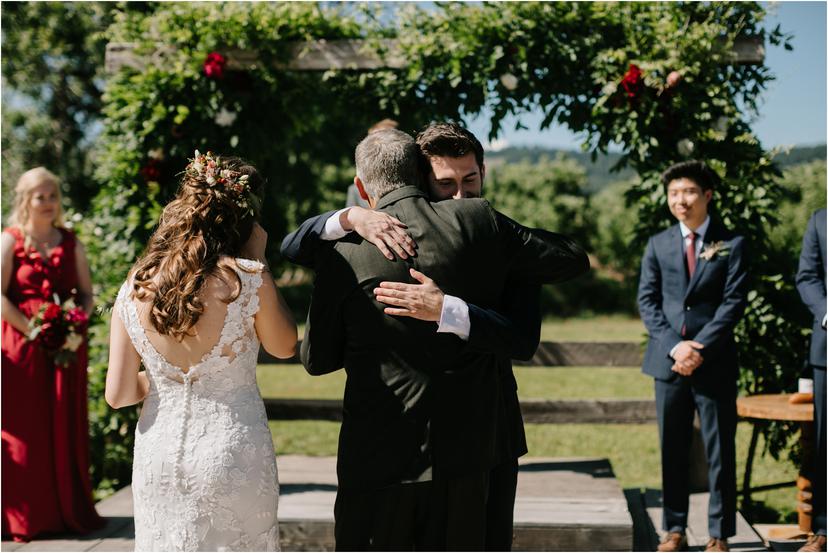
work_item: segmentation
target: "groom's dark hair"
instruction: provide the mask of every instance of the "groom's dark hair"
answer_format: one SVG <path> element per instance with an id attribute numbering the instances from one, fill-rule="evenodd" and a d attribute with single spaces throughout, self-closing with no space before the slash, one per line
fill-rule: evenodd
<path id="1" fill-rule="evenodd" d="M 671 181 L 682 179 L 687 179 L 692 181 L 698 185 L 702 190 L 714 190 L 721 181 L 719 174 L 704 162 L 700 160 L 690 160 L 677 163 L 667 168 L 661 175 L 662 184 L 665 192 Z"/>
<path id="2" fill-rule="evenodd" d="M 424 157 L 428 159 L 435 157 L 445 157 L 460 158 L 473 151 L 478 166 L 482 168 L 484 161 L 484 149 L 479 140 L 469 131 L 463 127 L 453 122 L 445 122 L 441 123 L 432 123 L 417 135 L 416 141 Z"/>

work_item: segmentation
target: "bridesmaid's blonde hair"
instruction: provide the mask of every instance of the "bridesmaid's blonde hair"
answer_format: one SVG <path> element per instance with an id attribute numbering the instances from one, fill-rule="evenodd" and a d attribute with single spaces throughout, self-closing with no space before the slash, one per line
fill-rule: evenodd
<path id="1" fill-rule="evenodd" d="M 22 230 L 29 219 L 29 212 L 30 202 L 35 188 L 44 183 L 48 182 L 53 184 L 58 198 L 58 203 L 57 214 L 53 222 L 53 226 L 58 227 L 63 227 L 63 221 L 62 200 L 58 177 L 44 167 L 36 167 L 25 172 L 17 181 L 12 212 L 10 218 L 10 226 L 16 226 Z"/>

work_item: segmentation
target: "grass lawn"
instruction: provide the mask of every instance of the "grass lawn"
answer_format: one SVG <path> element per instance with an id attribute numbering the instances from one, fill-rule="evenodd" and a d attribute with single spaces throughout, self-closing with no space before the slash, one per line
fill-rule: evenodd
<path id="1" fill-rule="evenodd" d="M 660 467 L 657 429 L 655 425 L 527 424 L 526 428 L 530 457 L 606 457 L 610 460 L 621 485 L 626 488 L 660 488 Z M 520 367 L 515 369 L 521 399 L 575 399 L 618 398 L 652 399 L 654 395 L 652 379 L 640 373 L 638 368 L 597 367 L 547 368 Z M 263 397 L 341 399 L 345 380 L 344 371 L 319 377 L 310 377 L 300 365 L 260 365 L 257 374 Z M 610 316 L 594 318 L 544 322 L 542 334 L 544 340 L 575 341 L 640 341 L 643 330 L 640 320 Z M 269 421 L 278 454 L 336 455 L 339 423 L 309 421 Z M 767 522 L 795 521 L 795 487 L 754 494 L 753 501 L 763 503 L 756 521 Z M 796 469 L 787 460 L 775 461 L 769 456 L 760 457 L 763 445 L 760 439 L 752 480 L 754 486 L 796 479 Z M 739 423 L 737 434 L 737 479 L 741 487 L 751 430 L 750 423 Z"/>
<path id="2" fill-rule="evenodd" d="M 568 367 L 562 368 L 516 367 L 515 372 L 521 399 L 599 399 L 623 397 L 629 398 L 652 399 L 654 395 L 652 379 L 644 375 L 636 368 L 600 367 Z M 318 399 L 342 399 L 345 377 L 344 371 L 318 377 L 309 376 L 300 365 L 260 365 L 256 374 L 263 397 Z"/>
<path id="3" fill-rule="evenodd" d="M 591 317 L 562 319 L 556 318 L 548 318 L 543 321 L 541 329 L 541 341 L 593 341 L 616 342 L 629 342 L 642 343 L 646 337 L 646 330 L 640 319 L 623 315 L 596 315 Z M 300 340 L 304 334 L 304 319 L 298 319 L 298 332 Z"/>
<path id="4" fill-rule="evenodd" d="M 641 320 L 622 315 L 600 315 L 587 318 L 553 319 L 544 320 L 541 330 L 541 341 L 576 341 L 629 342 L 642 343 L 645 338 L 646 330 Z"/>

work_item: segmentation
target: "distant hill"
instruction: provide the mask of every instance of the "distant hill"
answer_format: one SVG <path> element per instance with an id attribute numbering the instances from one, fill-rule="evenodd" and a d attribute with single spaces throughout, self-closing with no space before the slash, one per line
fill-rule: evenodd
<path id="1" fill-rule="evenodd" d="M 604 155 L 599 154 L 594 164 L 591 160 L 590 154 L 572 150 L 562 150 L 539 147 L 508 147 L 496 152 L 486 152 L 486 163 L 491 168 L 495 168 L 499 165 L 527 161 L 534 164 L 542 157 L 553 159 L 559 152 L 579 162 L 587 170 L 588 185 L 586 189 L 590 192 L 597 192 L 609 184 L 634 177 L 635 172 L 628 168 L 615 173 L 609 170 L 619 161 L 620 155 L 611 153 Z M 783 170 L 787 167 L 816 160 L 825 160 L 827 155 L 826 144 L 820 145 L 794 147 L 789 153 L 780 153 L 775 159 L 779 167 Z"/>
<path id="2" fill-rule="evenodd" d="M 587 170 L 588 191 L 593 192 L 599 191 L 609 184 L 621 180 L 625 180 L 634 176 L 635 172 L 627 168 L 616 173 L 609 171 L 620 158 L 620 154 L 599 155 L 593 164 L 589 153 L 571 150 L 562 150 L 539 147 L 508 147 L 496 152 L 486 152 L 486 164 L 491 168 L 495 168 L 499 165 L 523 162 L 537 163 L 540 158 L 545 157 L 553 160 L 559 152 L 574 159 Z"/>
<path id="3" fill-rule="evenodd" d="M 820 145 L 794 147 L 788 154 L 782 153 L 776 156 L 775 160 L 778 166 L 783 169 L 790 166 L 817 160 L 826 160 L 827 151 L 825 144 Z"/>

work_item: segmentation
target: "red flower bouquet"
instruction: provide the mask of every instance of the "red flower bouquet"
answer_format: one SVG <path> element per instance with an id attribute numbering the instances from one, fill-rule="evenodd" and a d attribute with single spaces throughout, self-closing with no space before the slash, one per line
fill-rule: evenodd
<path id="1" fill-rule="evenodd" d="M 82 344 L 88 326 L 89 316 L 70 299 L 62 305 L 50 302 L 44 302 L 36 314 L 29 322 L 30 329 L 29 340 L 38 340 L 43 347 L 52 358 L 57 366 L 66 366 L 72 363 L 76 358 L 76 353 Z"/>

